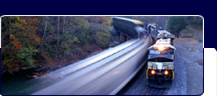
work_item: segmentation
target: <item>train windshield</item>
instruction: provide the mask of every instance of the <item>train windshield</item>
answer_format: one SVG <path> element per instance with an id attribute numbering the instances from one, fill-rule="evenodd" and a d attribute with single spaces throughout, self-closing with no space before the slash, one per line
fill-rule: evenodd
<path id="1" fill-rule="evenodd" d="M 169 61 L 173 61 L 174 57 L 174 50 L 172 49 L 165 49 L 164 51 L 160 51 L 156 49 L 150 49 L 149 51 L 148 60 L 151 61 L 149 60 L 153 61 L 157 61 L 164 62 L 165 60 L 165 62 Z"/>

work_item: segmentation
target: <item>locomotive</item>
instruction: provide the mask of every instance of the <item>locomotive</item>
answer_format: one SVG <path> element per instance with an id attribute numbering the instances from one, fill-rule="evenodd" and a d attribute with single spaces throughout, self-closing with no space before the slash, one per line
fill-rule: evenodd
<path id="1" fill-rule="evenodd" d="M 146 30 L 147 28 L 147 31 L 154 41 L 158 40 L 157 39 L 158 31 L 159 30 L 158 25 L 154 24 L 148 24 Z"/>
<path id="2" fill-rule="evenodd" d="M 170 86 L 172 83 L 173 78 L 174 80 L 174 62 L 175 52 L 176 48 L 174 46 L 173 41 L 175 38 L 175 36 L 174 35 L 170 33 L 165 30 L 158 30 L 157 40 L 155 44 L 154 44 L 148 48 L 148 59 L 147 64 L 146 77 L 148 80 L 148 82 L 149 86 L 154 87 L 166 87 L 166 88 Z M 164 86 L 157 86 L 159 85 L 166 85 Z"/>

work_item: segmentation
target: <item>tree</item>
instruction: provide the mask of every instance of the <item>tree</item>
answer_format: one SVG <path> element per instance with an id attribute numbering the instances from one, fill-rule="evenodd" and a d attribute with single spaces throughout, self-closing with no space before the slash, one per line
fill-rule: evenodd
<path id="1" fill-rule="evenodd" d="M 59 65 L 64 66 L 71 63 L 85 58 L 92 52 L 101 50 L 107 48 L 109 43 L 111 25 L 112 19 L 109 17 L 101 16 L 96 17 L 74 16 L 70 17 L 62 16 L 64 17 L 58 16 L 49 16 L 51 17 L 43 16 L 40 17 L 36 16 L 30 16 L 26 17 L 22 16 L 13 16 L 11 17 L 3 17 L 2 20 L 2 63 L 1 67 L 4 72 L 8 71 L 8 72 L 12 73 L 21 70 L 25 69 L 38 68 L 55 70 Z"/>
<path id="2" fill-rule="evenodd" d="M 47 26 L 48 20 L 48 15 L 46 18 L 44 30 L 43 37 L 42 37 L 41 50 L 44 50 L 42 49 L 43 47 L 44 39 L 46 35 Z"/>
<path id="3" fill-rule="evenodd" d="M 64 16 L 63 19 L 63 25 L 62 36 L 64 36 L 64 33 L 66 24 L 65 20 L 66 22 L 66 16 Z M 63 40 L 63 37 L 62 38 Z"/>
<path id="4" fill-rule="evenodd" d="M 60 28 L 60 16 L 58 16 L 58 20 L 57 31 L 57 59 L 60 59 L 59 58 L 59 53 L 60 49 L 59 46 L 60 38 L 59 34 Z M 60 60 L 58 60 L 58 61 L 59 61 Z"/>
<path id="5" fill-rule="evenodd" d="M 185 29 L 185 28 L 188 24 L 187 25 L 186 17 L 182 16 L 172 16 L 170 17 L 169 17 L 167 22 L 166 29 L 170 32 L 176 35 L 176 36 L 178 39 L 180 35 L 180 31 L 184 29 Z"/>
<path id="6" fill-rule="evenodd" d="M 17 16 L 12 16 L 10 17 L 3 17 L 3 25 L 2 34 L 3 32 L 2 39 L 2 62 L 2 67 L 11 73 L 15 72 L 13 71 L 17 71 L 21 68 L 28 67 L 34 67 L 35 60 L 34 56 L 38 53 L 38 45 L 40 44 L 41 38 L 36 35 L 36 30 L 39 23 L 37 22 L 39 22 L 38 18 L 34 16 L 30 17 L 26 17 L 22 16 L 21 17 Z"/>
<path id="7" fill-rule="evenodd" d="M 203 21 L 201 17 L 197 16 L 187 16 L 186 19 L 187 22 L 189 26 L 190 26 L 196 29 L 202 30 L 203 26 Z"/>

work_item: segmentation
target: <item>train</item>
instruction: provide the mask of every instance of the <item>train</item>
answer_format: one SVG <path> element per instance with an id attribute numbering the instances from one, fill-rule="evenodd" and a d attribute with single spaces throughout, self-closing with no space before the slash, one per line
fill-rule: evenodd
<path id="1" fill-rule="evenodd" d="M 150 87 L 164 88 L 168 88 L 171 85 L 174 78 L 174 68 L 175 52 L 176 48 L 174 47 L 173 40 L 175 39 L 175 35 L 174 35 L 169 32 L 165 30 L 158 30 L 158 33 L 156 37 L 157 40 L 156 41 L 153 45 L 148 48 L 148 56 L 147 63 L 146 78 L 148 79 L 148 83 Z"/>
<path id="2" fill-rule="evenodd" d="M 146 29 L 148 33 L 152 38 L 155 42 L 157 40 L 158 30 L 162 29 L 158 26 L 160 25 L 152 24 L 148 24 L 146 27 Z"/>
<path id="3" fill-rule="evenodd" d="M 141 38 L 145 35 L 146 31 L 144 27 L 145 27 L 145 24 L 142 22 L 138 20 L 131 19 L 122 17 L 113 17 L 113 21 L 112 24 L 114 28 L 113 30 L 117 31 L 119 33 L 123 33 L 128 36 L 135 39 L 136 38 Z"/>
<path id="4" fill-rule="evenodd" d="M 152 38 L 153 44 L 148 49 L 147 67 L 146 72 L 146 77 L 148 80 L 148 84 L 150 87 L 163 88 L 167 88 L 171 85 L 174 78 L 174 68 L 175 52 L 176 48 L 174 46 L 173 42 L 175 38 L 175 35 L 172 34 L 164 29 L 160 26 L 156 24 L 150 24 L 136 20 L 131 19 L 122 17 L 113 17 L 113 22 L 112 24 L 116 33 L 123 33 L 128 36 L 135 39 L 136 38 L 141 38 L 145 36 L 143 35 L 148 35 Z"/>

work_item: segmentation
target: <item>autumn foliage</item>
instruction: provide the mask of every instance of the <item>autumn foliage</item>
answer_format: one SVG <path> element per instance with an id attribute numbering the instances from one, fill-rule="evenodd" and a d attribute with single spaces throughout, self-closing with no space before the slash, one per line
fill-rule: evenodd
<path id="1" fill-rule="evenodd" d="M 38 25 L 38 21 L 37 17 L 24 17 L 12 16 L 10 17 L 3 17 L 2 20 L 2 66 L 1 66 L 3 71 L 8 71 L 11 73 L 25 67 L 30 67 L 27 65 L 33 66 L 34 63 L 33 56 L 32 52 L 33 53 L 37 52 L 37 46 L 40 42 L 40 36 L 39 38 L 36 34 L 36 30 Z M 24 50 L 28 50 L 29 51 L 24 51 Z"/>
<path id="2" fill-rule="evenodd" d="M 2 35 L 2 62 L 1 67 L 2 73 L 6 72 L 13 73 L 21 70 L 34 68 L 38 68 L 43 70 L 47 69 L 52 70 L 62 67 L 77 61 L 85 58 L 91 53 L 95 51 L 105 49 L 103 48 L 108 48 L 110 37 L 109 29 L 110 31 L 111 27 L 112 18 L 103 16 L 102 17 L 96 16 L 98 17 L 72 16 L 74 17 L 62 16 L 49 16 L 51 17 L 43 16 L 7 16 L 2 18 L 2 31 L 1 29 Z"/>

